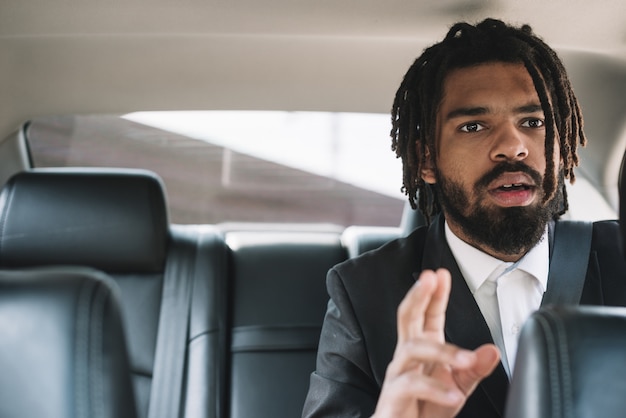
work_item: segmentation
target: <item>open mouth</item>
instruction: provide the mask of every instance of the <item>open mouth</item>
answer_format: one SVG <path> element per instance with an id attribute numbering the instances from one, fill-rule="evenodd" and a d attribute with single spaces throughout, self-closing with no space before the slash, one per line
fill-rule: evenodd
<path id="1" fill-rule="evenodd" d="M 513 191 L 525 190 L 529 190 L 533 187 L 531 186 L 526 184 L 520 183 L 517 183 L 513 184 L 505 184 L 497 188 L 497 190 L 506 192 Z"/>
<path id="2" fill-rule="evenodd" d="M 536 184 L 530 176 L 531 175 L 518 171 L 516 172 L 506 172 L 501 174 L 490 182 L 487 186 L 488 189 L 495 193 L 504 192 L 512 192 L 527 191 L 535 189 Z"/>
<path id="3" fill-rule="evenodd" d="M 525 206 L 529 204 L 534 200 L 535 192 L 535 186 L 528 183 L 506 183 L 491 189 L 491 195 L 497 204 L 504 207 Z"/>

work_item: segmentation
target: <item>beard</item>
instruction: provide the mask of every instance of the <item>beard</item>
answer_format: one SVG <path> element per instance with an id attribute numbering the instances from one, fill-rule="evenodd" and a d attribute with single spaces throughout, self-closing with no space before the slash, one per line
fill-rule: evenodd
<path id="1" fill-rule="evenodd" d="M 437 175 L 437 181 L 434 185 L 438 198 L 446 217 L 458 225 L 466 236 L 471 237 L 474 245 L 485 246 L 505 255 L 523 254 L 535 246 L 543 236 L 546 226 L 549 221 L 558 217 L 564 204 L 564 197 L 563 193 L 564 179 L 563 171 L 560 169 L 556 194 L 544 204 L 542 189 L 543 178 L 540 173 L 521 162 L 500 164 L 476 182 L 474 186 L 474 196 L 479 197 L 475 202 L 471 203 L 467 193 L 460 184 L 449 179 L 444 178 L 438 170 Z M 484 206 L 481 201 L 480 196 L 486 192 L 488 184 L 506 172 L 522 172 L 527 174 L 535 181 L 536 190 L 541 193 L 537 202 L 527 206 L 510 207 Z"/>

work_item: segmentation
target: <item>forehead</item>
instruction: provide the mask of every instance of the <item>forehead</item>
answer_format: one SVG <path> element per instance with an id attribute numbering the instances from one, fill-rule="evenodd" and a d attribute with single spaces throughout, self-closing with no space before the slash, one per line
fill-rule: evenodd
<path id="1" fill-rule="evenodd" d="M 509 104 L 517 104 L 533 102 L 539 103 L 539 99 L 532 78 L 522 63 L 514 63 L 492 62 L 464 68 L 454 69 L 444 78 L 442 100 L 440 106 L 440 110 L 452 107 L 470 107 L 474 106 L 489 107 L 497 107 Z"/>

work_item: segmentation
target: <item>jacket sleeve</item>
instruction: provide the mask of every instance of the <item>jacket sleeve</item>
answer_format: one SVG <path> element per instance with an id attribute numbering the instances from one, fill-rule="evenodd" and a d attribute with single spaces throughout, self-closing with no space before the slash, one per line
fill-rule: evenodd
<path id="1" fill-rule="evenodd" d="M 370 417 L 374 412 L 380 389 L 372 373 L 366 346 L 361 328 L 340 274 L 333 268 L 327 275 L 327 287 L 330 298 L 321 333 L 318 351 L 316 371 L 311 374 L 309 391 L 305 402 L 302 416 L 307 418 L 320 417 Z"/>

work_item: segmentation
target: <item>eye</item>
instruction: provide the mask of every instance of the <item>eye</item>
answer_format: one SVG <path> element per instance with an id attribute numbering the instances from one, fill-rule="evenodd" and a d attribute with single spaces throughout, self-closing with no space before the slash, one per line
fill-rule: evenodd
<path id="1" fill-rule="evenodd" d="M 463 125 L 459 128 L 462 132 L 471 133 L 472 133 L 481 131 L 486 128 L 481 124 L 477 122 L 471 122 Z"/>
<path id="2" fill-rule="evenodd" d="M 521 126 L 523 127 L 530 128 L 540 128 L 544 126 L 544 120 L 537 118 L 533 118 L 524 121 Z"/>

